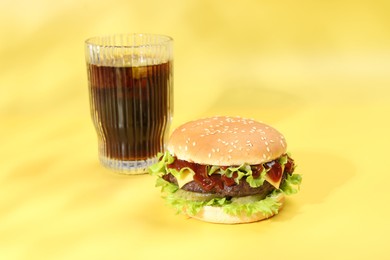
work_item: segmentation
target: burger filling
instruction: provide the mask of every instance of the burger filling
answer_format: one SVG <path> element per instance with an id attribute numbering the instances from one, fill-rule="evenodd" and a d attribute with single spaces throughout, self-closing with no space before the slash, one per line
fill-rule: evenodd
<path id="1" fill-rule="evenodd" d="M 295 168 L 295 164 L 293 159 L 288 154 L 284 154 L 280 157 L 274 160 L 262 164 L 254 165 L 243 164 L 238 166 L 220 166 L 199 164 L 178 159 L 167 152 L 159 155 L 159 162 L 149 168 L 151 174 L 159 177 L 155 186 L 161 186 L 163 192 L 165 192 L 167 201 L 175 207 L 179 213 L 186 207 L 186 212 L 195 215 L 204 205 L 219 206 L 223 206 L 226 212 L 233 214 L 243 214 L 250 215 L 254 213 L 260 212 L 271 215 L 277 213 L 280 204 L 276 201 L 275 196 L 282 192 L 289 195 L 297 192 L 301 181 L 301 176 L 293 173 Z"/>
<path id="2" fill-rule="evenodd" d="M 282 183 L 288 174 L 292 175 L 295 166 L 294 161 L 286 154 L 279 159 L 263 164 L 249 166 L 254 183 L 248 182 L 247 179 L 248 175 L 238 179 L 239 175 L 239 167 L 231 167 L 238 169 L 227 175 L 229 167 L 225 166 L 209 166 L 186 161 L 175 158 L 173 162 L 167 165 L 167 169 L 173 169 L 179 172 L 183 169 L 191 169 L 193 173 L 193 180 L 186 183 L 181 187 L 181 189 L 192 192 L 203 193 L 209 193 L 217 195 L 219 197 L 240 197 L 258 194 L 264 197 L 272 192 L 275 188 L 279 188 L 278 184 Z M 178 186 L 178 180 L 171 172 L 162 176 L 163 179 Z M 211 168 L 215 171 L 209 174 Z M 256 180 L 258 183 L 256 186 Z M 266 179 L 269 181 L 264 181 Z"/>

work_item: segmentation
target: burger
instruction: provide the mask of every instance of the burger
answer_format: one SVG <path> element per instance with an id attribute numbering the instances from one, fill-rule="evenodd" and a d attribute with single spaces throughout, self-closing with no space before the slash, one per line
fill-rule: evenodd
<path id="1" fill-rule="evenodd" d="M 268 125 L 254 120 L 239 117 L 217 116 L 188 122 L 175 129 L 168 140 L 166 152 L 158 155 L 158 162 L 149 168 L 149 173 L 157 178 L 155 187 L 160 187 L 167 204 L 171 205 L 177 212 L 206 222 L 232 224 L 255 222 L 271 217 L 279 213 L 284 203 L 285 196 L 297 193 L 301 182 L 301 176 L 294 173 L 296 166 L 287 149 L 286 141 L 283 135 L 275 129 Z"/>

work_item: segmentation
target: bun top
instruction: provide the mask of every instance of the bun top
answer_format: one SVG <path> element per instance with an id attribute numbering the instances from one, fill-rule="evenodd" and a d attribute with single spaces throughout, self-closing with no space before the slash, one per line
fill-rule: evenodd
<path id="1" fill-rule="evenodd" d="M 201 164 L 223 166 L 232 166 L 247 163 L 252 165 L 259 164 L 273 160 L 279 157 L 286 152 L 287 145 L 284 136 L 275 129 L 268 125 L 249 119 L 238 117 L 218 116 L 216 117 L 206 118 L 188 122 L 180 126 L 174 130 L 168 142 L 167 148 L 170 153 L 178 158 L 178 159 Z"/>

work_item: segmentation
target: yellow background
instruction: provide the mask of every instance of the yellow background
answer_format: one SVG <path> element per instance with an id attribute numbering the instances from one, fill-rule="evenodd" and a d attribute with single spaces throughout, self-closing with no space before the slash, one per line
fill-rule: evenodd
<path id="1" fill-rule="evenodd" d="M 0 7 L 0 259 L 389 259 L 388 235 L 390 231 L 389 189 L 390 39 L 390 2 L 385 0 L 348 1 L 344 0 L 316 1 L 195 0 L 181 1 L 106 1 L 78 0 L 58 1 L 2 0 Z M 229 226 L 204 223 L 174 215 L 173 210 L 165 206 L 153 178 L 147 175 L 129 177 L 112 174 L 100 166 L 97 160 L 96 136 L 90 119 L 83 42 L 91 36 L 121 32 L 143 32 L 169 34 L 175 39 L 175 113 L 173 128 L 190 119 L 217 114 L 239 115 L 265 121 L 279 129 L 286 136 L 290 151 L 298 164 L 297 171 L 304 176 L 301 192 L 289 198 L 283 211 L 274 218 L 254 224 Z"/>

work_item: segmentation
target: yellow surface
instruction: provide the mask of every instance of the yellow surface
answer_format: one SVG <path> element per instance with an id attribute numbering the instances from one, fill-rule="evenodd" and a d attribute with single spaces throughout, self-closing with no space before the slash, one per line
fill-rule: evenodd
<path id="1" fill-rule="evenodd" d="M 89 0 L 49 1 L 6 1 L 0 4 L 0 259 L 346 259 L 390 259 L 388 236 L 390 232 L 389 188 L 390 76 L 390 2 L 374 0 L 360 1 L 333 0 L 327 1 L 284 0 L 280 1 L 197 1 L 95 1 Z M 165 206 L 152 177 L 146 175 L 129 177 L 112 174 L 98 165 L 96 137 L 89 115 L 86 73 L 82 42 L 89 36 L 118 32 L 146 32 L 169 34 L 175 39 L 175 111 L 174 126 L 194 118 L 217 114 L 239 115 L 265 121 L 276 127 L 286 136 L 290 151 L 299 165 L 297 171 L 304 175 L 301 193 L 288 199 L 284 210 L 274 218 L 256 224 L 228 226 L 203 223 L 175 215 L 171 209 Z"/>

